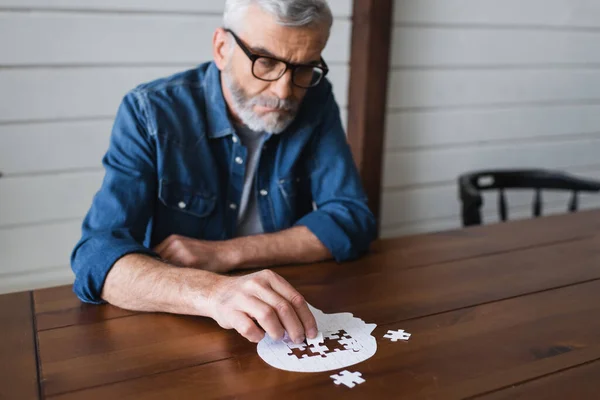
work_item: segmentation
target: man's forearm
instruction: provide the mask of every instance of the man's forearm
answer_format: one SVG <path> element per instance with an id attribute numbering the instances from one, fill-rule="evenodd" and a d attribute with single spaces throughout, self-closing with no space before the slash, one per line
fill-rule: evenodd
<path id="1" fill-rule="evenodd" d="M 228 244 L 235 253 L 234 269 L 241 269 L 288 264 L 311 263 L 326 260 L 332 257 L 331 253 L 309 229 L 303 226 L 297 226 L 280 232 L 239 238 L 230 240 Z"/>
<path id="2" fill-rule="evenodd" d="M 162 312 L 207 316 L 207 299 L 211 289 L 221 277 L 213 273 L 195 269 L 175 267 L 145 255 L 137 254 L 130 254 L 117 261 L 107 276 L 102 293 L 102 298 L 109 303 L 125 309 L 137 311 Z"/>

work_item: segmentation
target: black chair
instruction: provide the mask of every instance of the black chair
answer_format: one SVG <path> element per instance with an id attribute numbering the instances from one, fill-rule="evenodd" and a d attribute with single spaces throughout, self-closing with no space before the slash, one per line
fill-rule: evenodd
<path id="1" fill-rule="evenodd" d="M 578 192 L 600 192 L 600 182 L 580 178 L 557 171 L 535 169 L 533 170 L 503 170 L 477 171 L 461 175 L 458 180 L 460 199 L 462 203 L 462 220 L 463 226 L 479 225 L 482 223 L 481 210 L 483 203 L 482 191 L 498 190 L 498 207 L 501 220 L 506 221 L 508 217 L 507 204 L 505 193 L 505 189 L 534 189 L 533 216 L 538 218 L 542 213 L 542 190 L 555 190 L 572 191 L 572 196 L 567 209 L 571 212 L 578 211 Z"/>

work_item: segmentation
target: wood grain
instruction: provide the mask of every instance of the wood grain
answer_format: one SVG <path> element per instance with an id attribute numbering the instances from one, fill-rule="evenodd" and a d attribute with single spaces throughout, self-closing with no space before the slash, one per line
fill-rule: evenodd
<path id="1" fill-rule="evenodd" d="M 361 275 L 367 271 L 371 273 L 383 273 L 389 271 L 396 271 L 470 259 L 545 246 L 551 246 L 591 237 L 600 230 L 600 211 L 589 211 L 575 214 L 546 217 L 536 220 L 513 221 L 505 224 L 496 224 L 443 232 L 381 240 L 374 243 L 369 254 L 358 260 L 341 264 L 331 263 L 321 263 L 299 267 L 295 266 L 278 267 L 274 270 L 297 285 L 314 278 L 318 281 L 326 276 L 335 276 L 342 275 L 346 278 Z"/>
<path id="2" fill-rule="evenodd" d="M 547 290 L 600 279 L 600 236 L 576 241 L 419 268 L 371 272 L 368 263 L 326 268 L 312 274 L 286 276 L 312 304 L 326 312 L 347 311 L 379 325 L 391 324 Z M 188 367 L 254 352 L 253 347 L 233 332 L 224 332 L 212 321 L 201 318 L 187 318 L 163 315 L 142 314 L 93 324 L 73 326 L 39 333 L 40 357 L 43 366 L 46 395 L 52 395 Z"/>
<path id="3" fill-rule="evenodd" d="M 0 296 L 0 353 L 2 361 L 0 365 L 0 399 L 39 399 L 37 364 L 32 311 L 31 292 L 22 292 Z"/>
<path id="4" fill-rule="evenodd" d="M 231 396 L 246 398 L 328 397 L 361 398 L 433 398 L 459 398 L 510 385 L 586 362 L 591 358 L 600 358 L 600 319 L 589 320 L 588 316 L 597 314 L 600 310 L 597 294 L 600 290 L 600 280 L 577 286 L 549 291 L 404 322 L 379 326 L 373 334 L 379 339 L 376 356 L 351 369 L 361 371 L 367 382 L 351 390 L 333 385 L 329 377 L 330 372 L 310 374 L 291 373 L 272 368 L 264 363 L 253 350 L 247 354 L 239 353 L 230 359 L 77 392 L 55 397 L 59 399 L 101 399 L 109 397 L 124 399 L 194 398 L 201 392 L 204 399 Z M 388 329 L 407 329 L 413 336 L 408 343 L 395 343 L 381 338 Z"/>
<path id="5" fill-rule="evenodd" d="M 225 331 L 213 321 L 205 318 L 187 317 L 148 313 L 125 318 L 119 318 L 93 324 L 81 325 L 39 332 L 40 352 L 43 368 L 44 392 L 47 396 L 79 389 L 120 381 L 229 358 L 237 354 L 243 354 L 251 351 L 254 346 L 232 331 Z"/>
<path id="6" fill-rule="evenodd" d="M 29 390 L 34 399 L 38 395 L 32 309 L 34 301 L 43 396 L 54 398 L 155 398 L 230 397 L 259 398 L 344 396 L 349 397 L 462 398 L 481 395 L 532 398 L 543 396 L 548 387 L 593 376 L 594 371 L 586 368 L 600 358 L 600 320 L 596 319 L 600 306 L 600 211 L 388 240 L 376 242 L 370 255 L 349 264 L 325 263 L 277 268 L 313 305 L 327 312 L 347 311 L 378 326 L 374 333 L 380 348 L 375 356 L 354 369 L 362 372 L 368 383 L 350 391 L 332 384 L 328 374 L 300 374 L 274 370 L 257 357 L 255 347 L 233 331 L 222 330 L 214 321 L 204 318 L 153 313 L 134 313 L 107 305 L 97 306 L 80 304 L 69 286 L 0 297 L 0 316 L 3 326 L 13 327 L 2 333 L 2 355 L 6 351 L 9 369 L 1 371 L 0 379 L 10 379 L 10 390 Z M 409 343 L 394 343 L 381 339 L 386 330 L 403 328 L 414 334 Z M 582 397 L 596 386 L 589 383 L 581 388 Z"/>
<path id="7" fill-rule="evenodd" d="M 536 220 L 516 221 L 505 224 L 481 226 L 460 230 L 377 241 L 372 247 L 371 253 L 357 261 L 343 264 L 325 263 L 302 266 L 281 267 L 273 269 L 297 285 L 311 284 L 311 277 L 315 277 L 316 282 L 321 282 L 329 276 L 332 280 L 341 275 L 346 278 L 359 277 L 367 272 L 371 274 L 430 266 L 434 264 L 453 262 L 537 247 L 544 246 L 586 238 L 600 231 L 600 212 L 594 211 L 567 215 L 548 217 Z M 35 291 L 34 296 L 38 330 L 43 330 L 102 321 L 137 314 L 108 305 L 102 306 L 92 306 L 83 304 L 75 297 L 70 286 L 59 287 Z"/>
<path id="8" fill-rule="evenodd" d="M 109 305 L 92 305 L 83 303 L 74 295 L 71 285 L 38 290 L 34 292 L 35 311 L 37 319 L 37 330 L 40 331 L 75 325 L 86 324 L 137 314 L 133 312 Z"/>
<path id="9" fill-rule="evenodd" d="M 530 382 L 485 396 L 480 398 L 487 400 L 502 400 L 506 399 L 515 400 L 542 398 L 547 400 L 580 399 L 592 399 L 597 398 L 600 388 L 600 363 L 597 359 L 596 361 L 574 368 L 570 368 L 555 374 L 550 375 Z"/>
<path id="10" fill-rule="evenodd" d="M 337 270 L 324 268 L 320 271 L 312 271 L 307 275 L 296 273 L 292 276 L 282 273 L 310 302 L 329 311 L 338 310 L 347 310 L 382 323 L 398 321 L 502 299 L 583 282 L 600 278 L 600 237 L 593 237 L 588 239 L 469 259 L 431 265 L 419 268 L 402 269 L 400 261 L 397 270 L 371 271 L 368 264 L 341 265 Z"/>
<path id="11" fill-rule="evenodd" d="M 588 237 L 600 231 L 600 212 L 593 211 L 567 215 L 548 217 L 536 220 L 514 221 L 507 224 L 480 226 L 460 230 L 383 240 L 374 243 L 371 253 L 357 261 L 343 264 L 329 263 L 319 263 L 314 265 L 281 267 L 275 268 L 278 273 L 298 284 L 302 284 L 307 276 L 316 276 L 318 281 L 324 279 L 326 275 L 336 276 L 342 274 L 346 277 L 359 276 L 367 271 L 371 273 L 414 268 L 490 255 L 571 241 Z M 108 305 L 102 306 L 93 306 L 82 304 L 73 293 L 70 286 L 36 290 L 34 294 L 38 330 L 43 330 L 101 321 L 137 314 Z"/>

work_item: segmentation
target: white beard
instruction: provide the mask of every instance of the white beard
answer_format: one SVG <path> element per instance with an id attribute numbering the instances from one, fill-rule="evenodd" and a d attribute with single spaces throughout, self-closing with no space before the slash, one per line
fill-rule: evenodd
<path id="1" fill-rule="evenodd" d="M 299 102 L 295 99 L 283 99 L 263 95 L 259 95 L 253 98 L 248 96 L 244 90 L 235 80 L 229 66 L 222 72 L 223 82 L 231 94 L 232 102 L 231 106 L 233 110 L 244 124 L 250 129 L 257 132 L 265 132 L 273 134 L 280 134 L 292 123 L 296 116 L 299 106 Z M 280 112 L 269 112 L 262 116 L 256 114 L 252 109 L 256 105 L 283 110 Z"/>

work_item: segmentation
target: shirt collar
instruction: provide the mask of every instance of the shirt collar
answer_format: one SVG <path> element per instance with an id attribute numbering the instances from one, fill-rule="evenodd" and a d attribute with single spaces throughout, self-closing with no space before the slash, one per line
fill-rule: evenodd
<path id="1" fill-rule="evenodd" d="M 207 133 L 209 138 L 219 138 L 233 134 L 234 130 L 233 126 L 230 121 L 228 112 L 221 85 L 221 72 L 217 67 L 214 62 L 211 62 L 207 70 L 203 84 L 206 98 L 206 115 L 208 132 Z"/>

